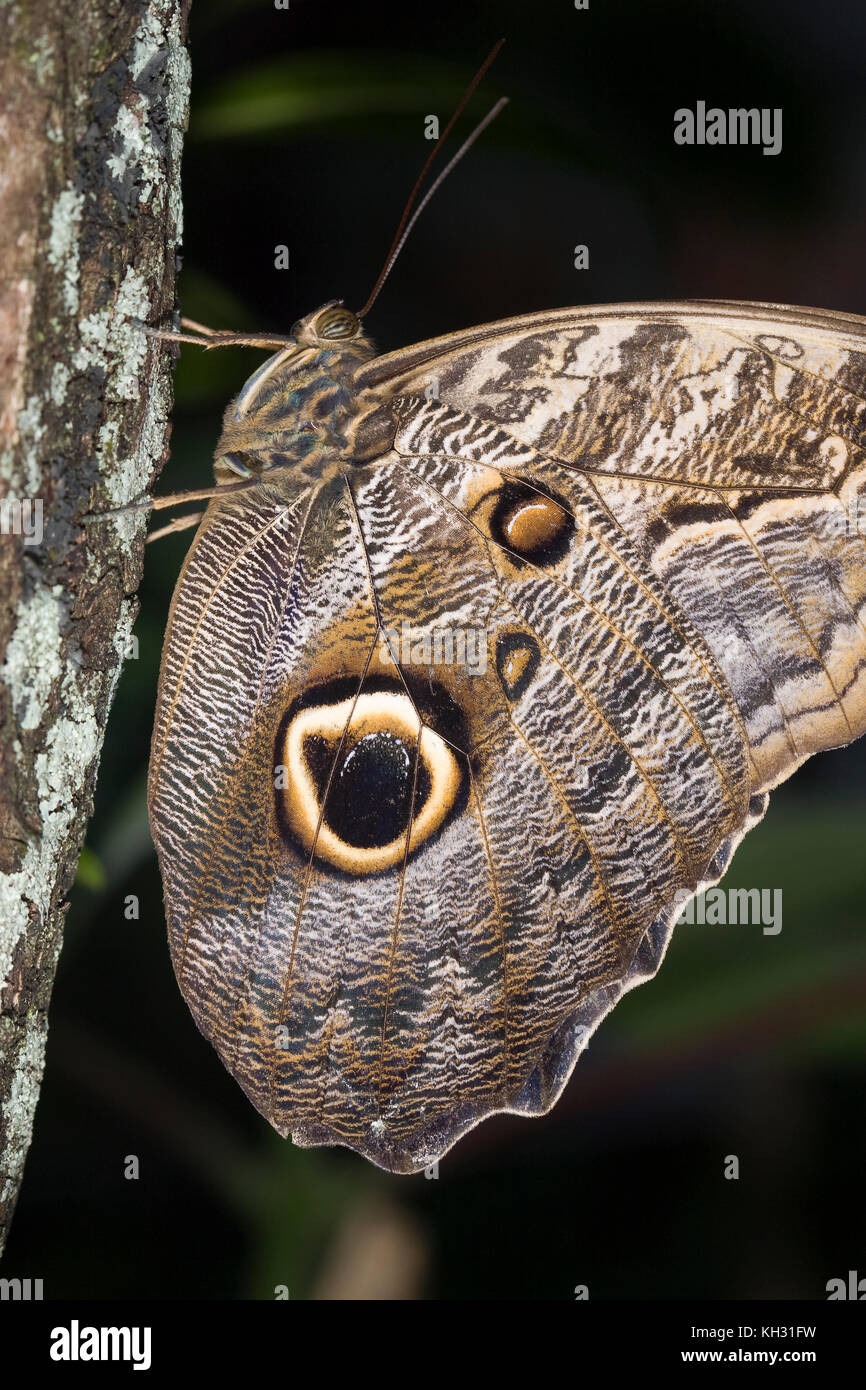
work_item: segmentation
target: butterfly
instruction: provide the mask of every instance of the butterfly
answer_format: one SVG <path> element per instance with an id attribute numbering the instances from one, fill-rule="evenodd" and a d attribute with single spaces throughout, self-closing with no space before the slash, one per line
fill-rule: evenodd
<path id="1" fill-rule="evenodd" d="M 162 870 L 173 967 L 196 1022 L 259 1111 L 299 1145 L 344 1144 L 394 1173 L 425 1169 L 483 1118 L 504 1111 L 537 1116 L 555 1104 L 591 1034 L 624 993 L 657 972 L 684 901 L 721 879 L 742 836 L 764 816 L 770 792 L 812 754 L 866 732 L 866 318 L 817 310 L 723 301 L 631 304 L 551 311 L 476 327 L 378 356 L 359 318 L 336 300 L 300 320 L 228 408 L 216 454 L 216 487 L 177 582 L 163 653 L 149 777 L 149 816 Z"/>

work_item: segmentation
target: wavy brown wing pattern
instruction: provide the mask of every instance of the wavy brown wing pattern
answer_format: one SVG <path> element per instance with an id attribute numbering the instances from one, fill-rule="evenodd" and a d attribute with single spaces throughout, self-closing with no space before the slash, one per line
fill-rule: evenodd
<path id="1" fill-rule="evenodd" d="M 380 358 L 362 370 L 362 380 L 402 393 L 434 390 L 441 400 L 491 422 L 580 475 L 704 637 L 729 682 L 748 732 L 755 791 L 775 786 L 811 753 L 848 742 L 866 727 L 866 461 L 866 319 L 775 305 L 694 302 L 553 312 L 467 331 Z"/>
<path id="2" fill-rule="evenodd" d="M 760 306 L 666 305 L 575 311 L 488 326 L 371 361 L 359 384 L 393 403 L 394 447 L 371 463 L 335 469 L 311 486 L 291 470 L 211 504 L 177 587 L 165 648 L 151 766 L 150 814 L 163 872 L 174 968 L 197 1022 L 263 1115 L 300 1144 L 345 1143 L 392 1171 L 415 1171 L 442 1155 L 467 1129 L 497 1110 L 540 1114 L 556 1101 L 587 1038 L 623 992 L 656 971 L 683 898 L 721 877 L 740 838 L 764 813 L 768 790 L 812 751 L 850 740 L 866 727 L 866 556 L 857 516 L 865 516 L 866 324 L 861 320 Z M 480 635 L 482 660 L 436 659 L 436 645 Z"/>

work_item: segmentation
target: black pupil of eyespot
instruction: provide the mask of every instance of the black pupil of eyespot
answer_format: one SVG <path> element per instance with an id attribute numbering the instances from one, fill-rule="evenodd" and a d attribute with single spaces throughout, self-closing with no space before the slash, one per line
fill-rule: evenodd
<path id="1" fill-rule="evenodd" d="M 398 737 L 385 730 L 365 735 L 341 758 L 332 776 L 325 811 L 325 819 L 329 828 L 346 843 L 361 848 L 374 848 L 390 844 L 407 830 L 414 775 L 415 749 L 409 747 Z M 423 761 L 419 759 L 415 798 L 415 813 L 420 809 L 430 792 L 430 778 Z"/>

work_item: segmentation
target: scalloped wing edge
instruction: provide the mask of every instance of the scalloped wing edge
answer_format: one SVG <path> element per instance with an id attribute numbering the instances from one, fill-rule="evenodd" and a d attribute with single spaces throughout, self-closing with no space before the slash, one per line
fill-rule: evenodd
<path id="1" fill-rule="evenodd" d="M 372 1134 L 362 1154 L 384 1170 L 397 1174 L 416 1174 L 438 1161 L 476 1125 L 496 1114 L 511 1114 L 533 1117 L 545 1114 L 556 1104 L 592 1036 L 623 995 L 656 975 L 664 959 L 677 921 L 689 901 L 716 885 L 726 873 L 735 852 L 745 835 L 763 819 L 770 801 L 768 792 L 752 796 L 743 825 L 720 845 L 704 877 L 689 897 L 683 897 L 659 915 L 641 939 L 628 970 L 617 983 L 596 987 L 551 1035 L 541 1056 L 516 1097 L 508 1104 L 497 1106 L 488 1102 L 469 1102 L 437 1118 L 427 1129 L 419 1132 L 408 1148 L 396 1149 Z M 301 1148 L 334 1145 L 354 1148 L 327 1126 L 304 1125 L 290 1132 L 292 1141 Z M 289 1126 L 281 1133 L 289 1138 Z"/>

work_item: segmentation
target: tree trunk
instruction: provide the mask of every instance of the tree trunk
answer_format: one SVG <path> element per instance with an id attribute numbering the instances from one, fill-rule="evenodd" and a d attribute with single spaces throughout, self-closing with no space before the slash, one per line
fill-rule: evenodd
<path id="1" fill-rule="evenodd" d="M 168 323 L 174 300 L 175 254 L 181 227 L 180 156 L 187 109 L 189 65 L 185 42 L 188 0 L 55 0 L 49 5 L 0 0 L 0 530 L 0 974 L 0 1251 L 17 1197 L 43 1069 L 48 1009 L 69 888 L 84 838 L 106 719 L 136 612 L 144 529 L 142 512 L 84 525 L 83 515 L 117 507 L 145 493 L 166 457 L 171 399 L 169 355 L 142 332 L 138 322 Z"/>

